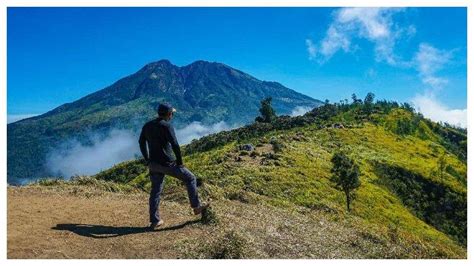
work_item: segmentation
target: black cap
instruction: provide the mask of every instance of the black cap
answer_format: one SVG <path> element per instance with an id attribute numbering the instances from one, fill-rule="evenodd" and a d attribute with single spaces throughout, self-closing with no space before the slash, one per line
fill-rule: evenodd
<path id="1" fill-rule="evenodd" d="M 157 110 L 159 115 L 164 115 L 170 112 L 176 112 L 176 109 L 171 106 L 171 104 L 167 103 L 160 103 Z"/>

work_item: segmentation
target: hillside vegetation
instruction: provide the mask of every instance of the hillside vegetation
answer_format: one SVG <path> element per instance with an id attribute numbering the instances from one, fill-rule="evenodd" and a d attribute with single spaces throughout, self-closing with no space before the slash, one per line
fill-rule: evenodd
<path id="1" fill-rule="evenodd" d="M 98 252 L 89 255 L 79 254 L 62 246 L 75 257 L 255 258 L 466 258 L 467 232 L 467 181 L 466 148 L 467 138 L 465 130 L 425 119 L 408 105 L 384 101 L 373 102 L 373 95 L 368 95 L 363 102 L 354 96 L 352 103 L 325 104 L 301 116 L 263 116 L 254 123 L 244 127 L 211 135 L 192 142 L 184 147 L 184 164 L 198 176 L 201 198 L 213 201 L 213 207 L 202 219 L 173 234 L 177 217 L 187 226 L 183 211 L 189 209 L 185 189 L 179 181 L 169 177 L 165 179 L 163 209 L 165 219 L 171 219 L 170 229 L 164 229 L 167 233 L 157 235 L 169 242 L 163 254 L 158 247 L 155 252 L 137 251 L 132 243 L 151 243 L 143 227 L 107 227 L 108 220 L 104 218 L 101 225 L 77 225 L 63 229 L 78 234 L 124 234 L 119 245 L 129 247 L 109 255 Z M 123 204 L 122 211 L 129 217 L 139 205 L 142 210 L 126 223 L 147 224 L 147 196 L 150 186 L 147 167 L 141 159 L 121 163 L 90 178 L 76 177 L 72 181 L 44 180 L 24 188 L 10 189 L 8 193 L 19 193 L 23 190 L 39 190 L 44 195 L 64 194 L 68 197 L 84 197 L 100 202 L 104 192 Z M 358 168 L 360 185 L 354 188 L 350 213 L 346 207 L 346 197 L 333 181 L 332 160 L 334 153 L 345 154 Z M 138 195 L 141 201 L 128 203 L 121 195 Z M 108 199 L 99 206 L 114 205 L 114 199 Z M 128 232 L 141 234 L 133 237 Z M 8 254 L 17 254 L 15 249 Z M 89 212 L 84 208 L 86 218 Z M 44 243 L 49 246 L 55 243 Z"/>
<path id="2" fill-rule="evenodd" d="M 249 207 L 257 205 L 273 206 L 283 210 L 294 210 L 305 215 L 316 214 L 332 221 L 341 221 L 341 227 L 362 232 L 376 243 L 391 243 L 403 247 L 397 257 L 466 257 L 467 225 L 467 179 L 466 150 L 467 136 L 465 130 L 425 119 L 407 104 L 383 101 L 373 102 L 373 95 L 368 95 L 364 101 L 354 98 L 352 103 L 326 104 L 298 117 L 279 116 L 268 122 L 257 122 L 244 127 L 211 135 L 194 141 L 185 147 L 185 165 L 200 178 L 202 196 L 218 202 L 235 201 Z M 355 197 L 351 204 L 351 212 L 347 212 L 344 193 L 336 189 L 335 184 L 331 181 L 332 155 L 339 150 L 351 158 L 360 168 L 360 186 L 355 191 Z M 146 167 L 140 159 L 121 163 L 96 175 L 97 179 L 116 182 L 147 191 L 150 186 Z M 181 184 L 173 178 L 167 178 L 164 191 L 168 198 L 186 201 Z M 384 251 L 375 256 L 394 256 L 380 245 Z M 255 149 L 249 151 L 242 147 L 251 144 Z"/>

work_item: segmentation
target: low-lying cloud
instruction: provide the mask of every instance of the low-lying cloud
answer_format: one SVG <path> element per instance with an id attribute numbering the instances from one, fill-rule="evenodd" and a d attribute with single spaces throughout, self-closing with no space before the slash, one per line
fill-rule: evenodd
<path id="1" fill-rule="evenodd" d="M 416 95 L 412 100 L 416 110 L 421 113 L 426 117 L 436 122 L 446 122 L 452 125 L 465 128 L 467 127 L 467 109 L 450 109 L 446 106 L 437 100 L 437 99 L 433 94 L 426 93 L 422 95 Z"/>
<path id="2" fill-rule="evenodd" d="M 204 125 L 200 122 L 195 121 L 184 127 L 180 129 L 176 130 L 176 134 L 179 144 L 186 144 L 190 143 L 194 139 L 198 139 L 206 135 L 216 133 L 224 130 L 228 130 L 232 128 L 228 124 L 223 121 L 208 126 Z"/>
<path id="3" fill-rule="evenodd" d="M 92 144 L 90 145 L 83 144 L 76 139 L 71 140 L 61 144 L 60 147 L 52 151 L 47 158 L 47 168 L 55 175 L 59 175 L 67 178 L 76 175 L 92 175 L 100 171 L 108 168 L 119 162 L 134 158 L 139 153 L 139 149 L 137 139 L 137 133 L 127 130 L 121 130 L 113 129 L 107 134 L 105 138 L 100 138 L 98 134 L 92 134 L 88 137 Z"/>
<path id="4" fill-rule="evenodd" d="M 308 112 L 312 110 L 314 108 L 307 106 L 296 106 L 292 111 L 290 115 L 290 116 L 294 117 L 295 116 L 299 116 L 303 115 Z"/>
<path id="5" fill-rule="evenodd" d="M 138 140 L 140 132 L 136 131 L 121 129 L 112 129 L 105 136 L 95 133 L 88 134 L 88 144 L 81 142 L 76 139 L 72 139 L 63 143 L 49 153 L 46 159 L 46 165 L 48 169 L 53 175 L 68 178 L 75 175 L 92 175 L 109 168 L 118 163 L 135 158 L 141 155 L 139 148 Z M 229 125 L 222 121 L 211 125 L 204 125 L 199 122 L 193 122 L 182 128 L 176 130 L 178 142 L 182 145 L 204 136 L 224 130 L 232 129 Z"/>

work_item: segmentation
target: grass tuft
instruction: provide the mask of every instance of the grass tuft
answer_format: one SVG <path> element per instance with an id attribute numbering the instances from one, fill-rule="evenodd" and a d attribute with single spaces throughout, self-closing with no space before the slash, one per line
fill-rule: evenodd
<path id="1" fill-rule="evenodd" d="M 215 225 L 219 223 L 219 220 L 216 212 L 211 208 L 213 207 L 209 207 L 203 211 L 202 214 L 201 220 L 202 224 L 209 225 Z"/>

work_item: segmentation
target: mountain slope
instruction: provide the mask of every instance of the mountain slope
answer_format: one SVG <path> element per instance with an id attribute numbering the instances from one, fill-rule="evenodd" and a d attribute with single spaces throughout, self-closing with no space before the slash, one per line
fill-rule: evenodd
<path id="1" fill-rule="evenodd" d="M 376 242 L 402 245 L 401 257 L 465 257 L 467 236 L 467 190 L 466 135 L 465 131 L 434 123 L 413 112 L 409 107 L 387 102 L 379 102 L 372 105 L 327 105 L 317 108 L 303 116 L 293 118 L 281 117 L 272 123 L 255 123 L 245 127 L 208 136 L 187 145 L 184 162 L 200 179 L 204 184 L 202 189 L 204 196 L 219 200 L 231 200 L 251 205 L 266 204 L 289 210 L 300 207 L 304 214 L 316 213 L 329 219 L 347 222 L 345 228 L 363 228 L 368 235 L 378 235 Z M 337 190 L 330 180 L 331 156 L 336 150 L 341 150 L 354 159 L 361 169 L 361 187 L 356 190 L 356 197 L 352 204 L 353 211 L 349 215 L 345 209 L 345 199 L 343 193 Z M 95 176 L 97 178 L 148 190 L 149 183 L 145 166 L 139 161 L 129 161 L 118 165 Z M 167 178 L 164 193 L 170 197 L 183 189 L 175 179 Z M 240 149 L 240 144 L 252 144 L 256 149 L 251 152 Z"/>
<path id="2" fill-rule="evenodd" d="M 146 65 L 136 73 L 122 79 L 107 87 L 71 103 L 65 104 L 42 115 L 18 121 L 7 126 L 8 140 L 8 183 L 17 183 L 53 174 L 45 166 L 45 158 L 49 151 L 67 140 L 74 138 L 86 143 L 89 132 L 105 134 L 113 128 L 136 130 L 140 128 L 144 122 L 156 116 L 155 110 L 159 102 L 166 101 L 172 103 L 178 110 L 174 123 L 178 128 L 194 121 L 208 124 L 224 121 L 230 125 L 248 123 L 257 115 L 260 100 L 271 95 L 277 112 L 285 115 L 298 106 L 319 106 L 321 102 L 287 88 L 278 83 L 261 81 L 247 74 L 223 64 L 199 61 L 183 67 L 175 66 L 166 59 Z"/>

